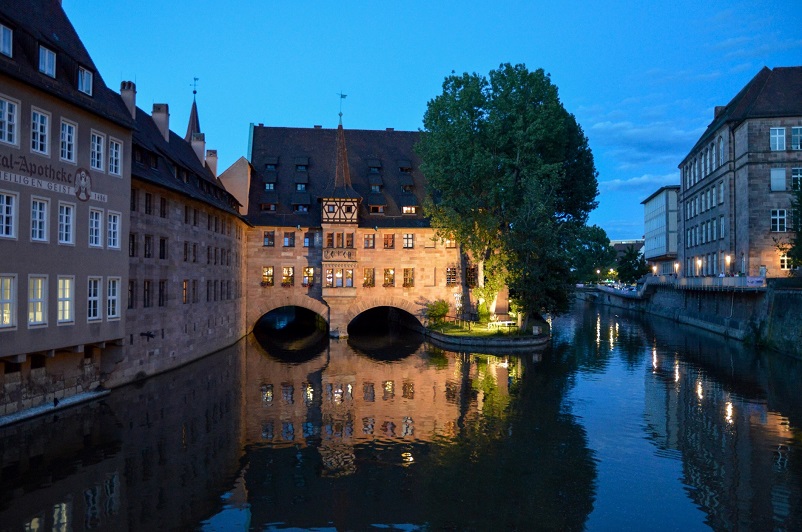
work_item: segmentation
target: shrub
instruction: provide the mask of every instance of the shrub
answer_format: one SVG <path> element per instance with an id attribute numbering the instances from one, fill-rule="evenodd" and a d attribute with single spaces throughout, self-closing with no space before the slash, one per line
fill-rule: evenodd
<path id="1" fill-rule="evenodd" d="M 427 319 L 433 324 L 441 324 L 448 313 L 449 309 L 449 305 L 447 301 L 443 299 L 439 299 L 432 302 L 426 303 L 424 313 Z"/>

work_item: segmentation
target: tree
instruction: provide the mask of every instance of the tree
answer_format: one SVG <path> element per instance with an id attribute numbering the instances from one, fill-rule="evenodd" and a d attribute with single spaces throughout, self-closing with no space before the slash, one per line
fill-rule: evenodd
<path id="1" fill-rule="evenodd" d="M 574 277 L 577 282 L 583 282 L 598 281 L 600 276 L 597 272 L 605 273 L 616 266 L 616 251 L 611 245 L 605 231 L 601 228 L 595 225 L 582 227 L 576 248 L 573 252 Z"/>
<path id="2" fill-rule="evenodd" d="M 475 74 L 450 75 L 444 80 L 442 93 L 429 102 L 424 118 L 424 130 L 417 148 L 430 189 L 425 211 L 441 237 L 456 239 L 473 258 L 484 262 L 484 282 L 494 287 L 509 286 L 521 308 L 527 315 L 566 310 L 572 289 L 571 254 L 587 220 L 588 214 L 597 204 L 597 174 L 587 139 L 574 116 L 566 111 L 559 99 L 557 88 L 542 69 L 531 72 L 523 65 L 503 64 L 486 77 Z"/>
<path id="3" fill-rule="evenodd" d="M 618 276 L 621 281 L 625 283 L 634 283 L 649 272 L 649 268 L 643 256 L 630 245 L 627 248 L 624 253 L 618 260 Z"/>
<path id="4" fill-rule="evenodd" d="M 802 186 L 798 186 L 793 192 L 791 199 L 791 209 L 790 236 L 786 238 L 779 238 L 773 237 L 775 247 L 781 255 L 786 255 L 787 257 L 790 275 L 798 274 L 797 268 L 802 267 Z"/>

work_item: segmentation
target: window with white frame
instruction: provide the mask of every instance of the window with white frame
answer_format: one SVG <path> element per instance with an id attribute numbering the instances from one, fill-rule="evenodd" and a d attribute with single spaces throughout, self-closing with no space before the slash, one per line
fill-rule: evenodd
<path id="1" fill-rule="evenodd" d="M 39 71 L 51 77 L 55 78 L 56 68 L 56 54 L 51 50 L 43 46 L 39 46 Z"/>
<path id="2" fill-rule="evenodd" d="M 60 203 L 59 206 L 58 231 L 58 240 L 60 244 L 70 244 L 74 243 L 74 218 L 75 208 L 73 204 Z"/>
<path id="3" fill-rule="evenodd" d="M 48 240 L 47 229 L 48 226 L 47 221 L 49 201 L 47 199 L 41 198 L 33 197 L 31 201 L 31 240 L 34 241 L 45 242 Z"/>
<path id="4" fill-rule="evenodd" d="M 0 274 L 0 329 L 7 328 L 11 328 L 16 326 L 16 276 L 8 274 Z"/>
<path id="5" fill-rule="evenodd" d="M 13 31 L 8 27 L 0 23 L 0 53 L 9 57 L 13 57 Z"/>
<path id="6" fill-rule="evenodd" d="M 75 143 L 76 125 L 70 122 L 62 120 L 61 124 L 60 139 L 60 158 L 65 161 L 72 162 L 76 162 Z"/>
<path id="7" fill-rule="evenodd" d="M 791 150 L 802 150 L 802 127 L 792 127 L 791 130 L 792 131 L 791 138 Z"/>
<path id="8" fill-rule="evenodd" d="M 0 191 L 0 238 L 16 238 L 17 232 L 16 224 L 17 214 L 17 195 L 9 192 Z"/>
<path id="9" fill-rule="evenodd" d="M 102 278 L 98 277 L 89 277 L 87 285 L 87 318 L 89 321 L 93 321 L 101 319 L 100 307 L 101 295 L 101 286 Z"/>
<path id="10" fill-rule="evenodd" d="M 62 324 L 74 322 L 74 277 L 63 277 L 59 276 L 57 282 L 57 323 Z"/>
<path id="11" fill-rule="evenodd" d="M 102 238 L 102 231 L 103 211 L 94 208 L 89 210 L 89 238 L 88 242 L 90 247 L 103 247 Z"/>
<path id="12" fill-rule="evenodd" d="M 780 255 L 779 259 L 780 265 L 780 269 L 783 270 L 787 271 L 792 269 L 791 265 L 791 261 L 787 254 L 788 253 L 784 253 Z"/>
<path id="13" fill-rule="evenodd" d="M 90 143 L 91 150 L 90 155 L 90 165 L 92 169 L 98 170 L 102 171 L 104 166 L 104 150 L 105 138 L 104 136 L 93 131 L 91 134 Z"/>
<path id="14" fill-rule="evenodd" d="M 109 139 L 109 157 L 108 170 L 110 174 L 117 175 L 121 175 L 122 146 L 121 142 L 115 139 Z"/>
<path id="15" fill-rule="evenodd" d="M 110 212 L 107 215 L 106 237 L 107 243 L 107 247 L 111 249 L 120 249 L 120 223 L 121 217 L 120 213 Z"/>
<path id="16" fill-rule="evenodd" d="M 116 277 L 109 278 L 107 283 L 106 312 L 107 319 L 115 319 L 120 317 L 120 291 L 121 279 Z"/>
<path id="17" fill-rule="evenodd" d="M 45 155 L 49 154 L 48 145 L 49 121 L 49 115 L 37 109 L 33 109 L 31 115 L 31 151 Z"/>
<path id="18" fill-rule="evenodd" d="M 770 149 L 773 151 L 783 151 L 786 149 L 785 144 L 785 128 L 770 128 Z"/>
<path id="19" fill-rule="evenodd" d="M 17 145 L 17 112 L 18 106 L 16 102 L 0 97 L 0 142 Z"/>
<path id="20" fill-rule="evenodd" d="M 28 322 L 29 326 L 47 325 L 47 276 L 30 275 L 28 279 Z"/>
<path id="21" fill-rule="evenodd" d="M 771 232 L 787 232 L 787 211 L 784 209 L 772 209 L 771 212 Z"/>
<path id="22" fill-rule="evenodd" d="M 792 190 L 800 190 L 802 187 L 802 168 L 791 168 L 791 184 Z"/>
<path id="23" fill-rule="evenodd" d="M 403 248 L 406 249 L 410 249 L 414 248 L 414 233 L 404 233 L 403 236 Z"/>
<path id="24" fill-rule="evenodd" d="M 78 90 L 90 96 L 92 95 L 93 81 L 93 73 L 90 71 L 82 67 L 79 67 L 78 74 Z"/>

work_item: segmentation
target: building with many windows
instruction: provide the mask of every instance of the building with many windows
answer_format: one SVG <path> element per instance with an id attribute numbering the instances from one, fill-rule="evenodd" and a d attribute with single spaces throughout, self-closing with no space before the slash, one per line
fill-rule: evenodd
<path id="1" fill-rule="evenodd" d="M 715 107 L 714 119 L 679 166 L 682 181 L 679 202 L 678 252 L 681 276 L 699 276 L 741 274 L 752 276 L 777 277 L 785 275 L 790 266 L 787 257 L 778 250 L 777 242 L 787 242 L 791 225 L 791 191 L 799 187 L 802 180 L 802 67 L 764 67 L 726 106 Z"/>
<path id="2" fill-rule="evenodd" d="M 33 0 L 26 2 L 0 2 L 0 383 L 1 389 L 0 414 L 27 408 L 93 389 L 101 383 L 101 366 L 106 358 L 120 355 L 125 334 L 124 291 L 128 281 L 128 258 L 125 251 L 129 219 L 131 134 L 134 123 L 120 96 L 108 88 L 57 0 Z"/>
<path id="3" fill-rule="evenodd" d="M 644 206 L 644 244 L 642 250 L 645 259 L 652 268 L 653 273 L 663 275 L 674 274 L 678 269 L 677 260 L 677 201 L 680 185 L 663 186 L 641 202 Z"/>

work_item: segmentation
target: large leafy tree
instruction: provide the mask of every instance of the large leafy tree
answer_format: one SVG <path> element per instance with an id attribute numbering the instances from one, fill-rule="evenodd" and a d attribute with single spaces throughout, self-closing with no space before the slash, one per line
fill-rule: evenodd
<path id="1" fill-rule="evenodd" d="M 600 227 L 593 225 L 582 228 L 579 238 L 576 243 L 576 248 L 573 254 L 574 275 L 577 282 L 599 281 L 600 276 L 596 271 L 607 273 L 610 268 L 616 268 L 617 253 L 611 245 L 606 232 Z"/>
<path id="2" fill-rule="evenodd" d="M 618 260 L 618 276 L 621 281 L 625 283 L 634 283 L 649 272 L 649 268 L 642 254 L 630 245 Z"/>
<path id="3" fill-rule="evenodd" d="M 455 237 L 474 258 L 484 262 L 485 283 L 495 288 L 506 282 L 525 313 L 560 312 L 567 308 L 572 287 L 572 251 L 590 212 L 597 204 L 597 174 L 587 139 L 574 116 L 566 111 L 559 98 L 557 88 L 543 70 L 530 71 L 523 65 L 503 64 L 487 76 L 475 74 L 450 75 L 444 80 L 442 93 L 429 102 L 424 118 L 424 129 L 418 149 L 430 188 L 426 211 L 441 237 Z"/>

